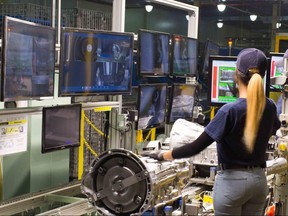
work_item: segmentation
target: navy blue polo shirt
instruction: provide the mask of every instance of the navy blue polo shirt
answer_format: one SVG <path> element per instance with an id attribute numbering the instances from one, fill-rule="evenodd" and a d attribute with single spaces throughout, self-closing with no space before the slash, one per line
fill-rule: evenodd
<path id="1" fill-rule="evenodd" d="M 226 104 L 219 109 L 215 116 L 206 127 L 205 131 L 210 137 L 216 141 L 217 145 L 218 163 L 244 165 L 261 165 L 266 163 L 265 154 L 268 142 L 271 135 L 275 134 L 277 130 L 280 126 L 280 122 L 277 116 L 275 103 L 271 99 L 267 98 L 266 105 L 260 124 L 258 134 L 256 138 L 255 146 L 254 150 L 251 154 L 247 152 L 243 141 L 243 137 L 247 106 L 245 98 L 240 98 L 235 102 Z"/>

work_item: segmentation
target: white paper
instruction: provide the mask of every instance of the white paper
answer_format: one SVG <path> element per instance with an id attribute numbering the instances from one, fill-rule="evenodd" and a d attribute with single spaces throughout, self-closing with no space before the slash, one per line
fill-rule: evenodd
<path id="1" fill-rule="evenodd" d="M 11 115 L 7 116 L 0 116 L 0 155 L 4 155 L 21 152 L 26 151 L 27 151 L 27 115 Z"/>

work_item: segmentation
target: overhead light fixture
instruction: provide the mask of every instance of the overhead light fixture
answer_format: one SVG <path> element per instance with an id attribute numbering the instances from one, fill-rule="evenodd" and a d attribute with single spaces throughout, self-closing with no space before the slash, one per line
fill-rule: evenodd
<path id="1" fill-rule="evenodd" d="M 189 15 L 186 15 L 186 18 L 188 22 L 189 20 Z"/>
<path id="2" fill-rule="evenodd" d="M 281 27 L 281 22 L 277 22 L 276 25 L 276 27 L 277 29 Z"/>
<path id="3" fill-rule="evenodd" d="M 223 22 L 219 21 L 217 23 L 217 27 L 220 28 L 224 27 L 223 26 Z"/>
<path id="4" fill-rule="evenodd" d="M 257 19 L 257 15 L 253 14 L 252 15 L 251 13 L 250 18 L 251 21 L 255 21 Z"/>
<path id="5" fill-rule="evenodd" d="M 226 9 L 226 5 L 222 3 L 218 3 L 220 4 L 217 4 L 217 7 L 218 11 L 222 12 Z"/>
<path id="6" fill-rule="evenodd" d="M 153 5 L 145 5 L 145 8 L 148 13 L 152 11 L 153 9 Z"/>

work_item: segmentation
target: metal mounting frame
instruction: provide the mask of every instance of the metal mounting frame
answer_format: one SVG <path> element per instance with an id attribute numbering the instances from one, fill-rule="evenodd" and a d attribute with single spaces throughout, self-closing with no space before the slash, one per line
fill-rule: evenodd
<path id="1" fill-rule="evenodd" d="M 198 32 L 199 12 L 199 8 L 196 6 L 191 5 L 173 0 L 150 0 L 151 3 L 158 4 L 181 10 L 187 11 L 188 15 L 189 15 L 188 26 L 188 36 L 197 39 L 198 37 Z M 122 32 L 124 31 L 125 19 L 125 10 L 126 0 L 113 0 L 113 4 L 112 25 L 112 31 L 117 31 Z"/>

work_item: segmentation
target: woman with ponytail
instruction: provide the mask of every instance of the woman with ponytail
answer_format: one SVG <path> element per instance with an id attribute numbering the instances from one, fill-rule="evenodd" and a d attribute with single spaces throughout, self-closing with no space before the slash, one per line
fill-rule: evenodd
<path id="1" fill-rule="evenodd" d="M 268 63 L 265 54 L 260 50 L 253 48 L 248 48 L 241 51 L 237 57 L 235 79 L 238 86 L 239 94 L 239 98 L 235 102 L 226 104 L 220 108 L 215 116 L 205 128 L 204 132 L 192 143 L 165 152 L 161 151 L 149 153 L 149 156 L 158 160 L 169 160 L 190 157 L 199 153 L 215 141 L 217 142 L 218 169 L 213 188 L 213 203 L 216 216 L 229 215 L 263 215 L 265 200 L 268 193 L 267 181 L 265 176 L 266 158 L 266 150 L 269 138 L 280 128 L 280 122 L 277 116 L 275 103 L 270 99 L 265 96 L 262 79 L 265 75 Z"/>

